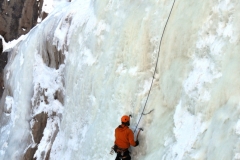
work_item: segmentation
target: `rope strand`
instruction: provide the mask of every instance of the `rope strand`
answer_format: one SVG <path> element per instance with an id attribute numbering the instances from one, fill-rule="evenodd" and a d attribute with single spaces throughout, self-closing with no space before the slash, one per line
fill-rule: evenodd
<path id="1" fill-rule="evenodd" d="M 165 25 L 163 31 L 163 33 L 160 40 L 158 52 L 157 59 L 153 75 L 149 91 L 147 97 L 147 98 L 145 102 L 144 107 L 138 122 L 134 131 L 134 134 L 141 120 L 143 113 L 145 110 L 148 99 L 152 88 L 153 82 L 156 72 L 158 61 L 160 53 L 160 51 L 162 40 L 167 24 L 169 19 L 171 15 L 171 13 L 175 3 L 175 0 L 174 0 L 173 4 L 171 8 L 170 12 Z"/>

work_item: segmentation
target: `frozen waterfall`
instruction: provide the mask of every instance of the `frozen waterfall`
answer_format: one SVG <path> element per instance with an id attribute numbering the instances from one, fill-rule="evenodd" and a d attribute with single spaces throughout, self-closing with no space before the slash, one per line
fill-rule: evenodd
<path id="1" fill-rule="evenodd" d="M 203 1 L 189 0 L 133 0 L 129 1 L 113 0 L 72 0 L 72 2 L 61 2 L 49 15 L 45 20 L 35 27 L 16 44 L 14 48 L 8 50 L 9 57 L 7 65 L 4 70 L 5 88 L 0 104 L 0 160 L 26 159 L 30 156 L 40 160 L 46 159 L 57 160 L 106 160 L 115 159 L 115 155 L 108 154 L 114 142 L 114 130 L 120 123 L 120 119 L 123 114 L 133 114 L 130 127 L 134 130 L 143 110 L 149 92 L 149 96 L 144 113 L 152 112 L 143 116 L 138 127 L 143 127 L 144 131 L 140 135 L 140 146 L 131 149 L 132 160 L 221 160 L 240 159 L 240 30 L 239 26 L 240 16 L 240 3 L 236 0 L 207 0 Z M 150 88 L 156 64 L 156 72 L 151 89 Z M 162 34 L 163 38 L 159 51 L 160 41 Z M 163 33 L 169 15 L 169 20 Z M 170 15 L 170 11 L 174 3 L 173 9 Z"/>

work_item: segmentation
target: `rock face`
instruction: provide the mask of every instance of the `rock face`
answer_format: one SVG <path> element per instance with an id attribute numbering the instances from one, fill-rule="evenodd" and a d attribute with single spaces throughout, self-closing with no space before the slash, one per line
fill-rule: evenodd
<path id="1" fill-rule="evenodd" d="M 43 4 L 43 0 L 38 0 L 34 1 L 30 0 L 0 0 L 0 33 L 4 38 L 6 42 L 16 39 L 22 35 L 27 33 L 37 24 L 37 20 L 41 13 L 42 6 Z M 3 70 L 7 62 L 7 53 L 2 53 L 3 48 L 2 44 L 2 40 L 0 40 L 0 54 L 1 52 L 0 59 L 0 97 L 2 96 L 3 88 Z"/>
<path id="2" fill-rule="evenodd" d="M 45 13 L 41 13 L 43 2 L 43 0 L 9 0 L 11 1 L 4 0 L 0 0 L 0 33 L 4 38 L 6 42 L 16 39 L 21 36 L 29 32 L 37 23 L 38 18 L 40 17 L 43 19 L 48 15 Z M 43 135 L 43 131 L 46 126 L 46 121 L 48 117 L 46 113 L 42 113 L 34 117 L 37 121 L 31 129 L 33 134 L 34 140 L 38 145 Z M 8 53 L 3 51 L 2 41 L 0 38 L 0 97 L 1 99 L 4 89 L 4 85 L 3 76 L 4 78 L 3 70 L 7 63 L 8 59 Z M 24 154 L 24 159 L 28 160 L 33 159 L 35 151 L 37 150 L 37 145 L 32 147 L 28 148 Z M 48 155 L 47 158 L 48 160 Z"/>
<path id="3" fill-rule="evenodd" d="M 43 5 L 43 0 L 38 0 L 34 1 L 30 0 L 12 0 L 8 1 L 4 0 L 0 0 L 0 34 L 4 37 L 6 41 L 9 41 L 19 37 L 20 36 L 29 32 L 31 28 L 35 26 L 37 24 L 37 20 L 39 16 L 39 13 L 41 13 L 42 3 Z"/>
<path id="4" fill-rule="evenodd" d="M 18 38 L 23 35 L 29 32 L 37 23 L 38 17 L 42 20 L 48 16 L 48 13 L 42 12 L 43 0 L 0 0 L 0 35 L 4 38 L 6 42 L 11 41 Z M 48 114 L 44 112 L 36 113 L 32 113 L 32 118 L 30 121 L 29 129 L 31 133 L 30 142 L 33 141 L 31 145 L 26 148 L 20 159 L 24 160 L 28 160 L 37 159 L 33 157 L 38 152 L 38 147 L 41 143 L 42 139 L 44 139 L 44 130 L 47 129 L 48 121 L 55 122 L 60 116 L 56 113 Z M 52 68 L 58 69 L 61 64 L 63 64 L 65 57 L 62 52 L 57 50 L 56 46 L 51 46 L 53 40 L 48 39 L 45 43 L 46 48 L 41 48 L 39 53 L 42 57 L 46 65 Z M 5 100 L 8 93 L 4 88 L 4 84 L 8 86 L 6 82 L 4 82 L 4 69 L 8 61 L 8 57 L 12 51 L 7 52 L 3 52 L 2 40 L 0 37 L 0 99 Z M 39 88 L 39 92 L 35 94 L 40 98 L 37 98 L 32 107 L 32 112 L 34 111 L 34 108 L 38 107 L 41 97 L 45 95 L 44 91 L 48 88 Z M 52 135 L 48 138 L 50 142 L 48 142 L 52 145 L 54 141 L 59 130 L 59 127 L 57 123 L 54 123 L 54 131 Z M 54 93 L 54 99 L 59 101 L 63 105 L 63 92 L 59 90 Z M 46 152 L 41 152 L 42 159 L 48 160 L 51 149 L 50 147 Z M 5 102 L 0 104 L 0 122 L 2 117 L 2 112 L 10 112 L 4 109 L 3 105 Z M 49 102 L 46 98 L 46 104 Z"/>
<path id="5" fill-rule="evenodd" d="M 4 78 L 3 72 L 4 68 L 7 63 L 7 52 L 4 52 L 0 54 L 0 97 L 2 97 L 2 94 L 4 90 L 4 85 L 3 76 Z"/>

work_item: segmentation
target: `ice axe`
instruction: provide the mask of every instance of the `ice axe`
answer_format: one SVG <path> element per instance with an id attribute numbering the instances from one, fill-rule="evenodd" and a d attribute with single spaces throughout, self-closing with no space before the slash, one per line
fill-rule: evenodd
<path id="1" fill-rule="evenodd" d="M 143 128 L 139 128 L 139 131 L 138 131 L 136 140 L 138 140 L 138 137 L 140 133 L 140 131 L 143 131 Z"/>

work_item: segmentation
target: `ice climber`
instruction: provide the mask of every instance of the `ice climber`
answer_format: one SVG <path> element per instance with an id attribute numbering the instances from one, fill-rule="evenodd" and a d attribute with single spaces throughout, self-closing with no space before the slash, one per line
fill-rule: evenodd
<path id="1" fill-rule="evenodd" d="M 131 160 L 131 158 L 130 153 L 128 149 L 130 146 L 130 145 L 135 147 L 139 145 L 139 141 L 138 140 L 134 141 L 134 134 L 132 130 L 128 127 L 130 124 L 130 117 L 126 115 L 124 115 L 123 117 L 122 115 L 121 122 L 122 124 L 118 126 L 115 130 L 115 141 L 114 150 L 117 154 L 117 156 L 115 160 Z"/>

